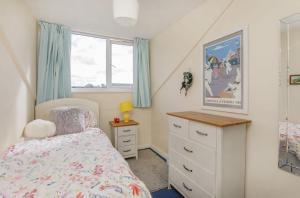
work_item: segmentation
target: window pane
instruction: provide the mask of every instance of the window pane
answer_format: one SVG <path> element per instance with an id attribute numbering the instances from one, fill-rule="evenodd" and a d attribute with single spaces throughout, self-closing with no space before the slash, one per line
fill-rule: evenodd
<path id="1" fill-rule="evenodd" d="M 94 37 L 73 34 L 72 37 L 71 65 L 71 79 L 73 88 L 95 88 L 106 87 L 106 40 Z"/>
<path id="2" fill-rule="evenodd" d="M 112 44 L 112 83 L 114 86 L 121 85 L 129 85 L 133 84 L 133 46 L 116 44 Z"/>

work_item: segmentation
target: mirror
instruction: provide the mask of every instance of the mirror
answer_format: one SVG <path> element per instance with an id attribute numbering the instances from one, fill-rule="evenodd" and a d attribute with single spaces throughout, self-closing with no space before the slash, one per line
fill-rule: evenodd
<path id="1" fill-rule="evenodd" d="M 279 95 L 279 140 L 280 138 L 279 147 L 279 156 L 278 167 L 283 170 L 300 176 L 300 104 L 300 14 L 295 14 L 281 20 L 281 57 L 280 72 Z"/>

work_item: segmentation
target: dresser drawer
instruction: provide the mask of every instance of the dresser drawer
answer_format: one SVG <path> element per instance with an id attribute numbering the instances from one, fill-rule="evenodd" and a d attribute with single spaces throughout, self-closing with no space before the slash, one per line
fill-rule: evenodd
<path id="1" fill-rule="evenodd" d="M 128 146 L 131 145 L 135 145 L 136 143 L 136 135 L 129 135 L 127 136 L 122 136 L 118 137 L 118 147 Z"/>
<path id="2" fill-rule="evenodd" d="M 170 165 L 169 172 L 170 177 L 169 177 L 171 184 L 173 184 L 175 188 L 176 188 L 181 192 L 187 197 L 192 198 L 213 198 L 213 196 L 209 194 L 209 193 L 202 189 L 196 184 L 186 177 L 177 169 Z"/>
<path id="3" fill-rule="evenodd" d="M 199 166 L 212 172 L 215 172 L 215 168 L 216 152 L 214 149 L 207 147 L 201 145 L 180 137 L 174 135 L 170 135 L 170 150 L 174 150 L 179 153 L 183 155 L 186 158 L 192 161 L 197 163 Z"/>
<path id="4" fill-rule="evenodd" d="M 118 127 L 118 136 L 131 135 L 137 134 L 136 133 L 136 126 L 125 126 L 123 127 Z"/>
<path id="5" fill-rule="evenodd" d="M 197 163 L 193 162 L 192 161 L 187 159 L 180 154 L 172 150 L 170 152 L 170 165 L 174 166 L 180 171 L 188 178 L 195 182 L 198 185 L 211 194 L 215 194 L 215 177 L 214 173 L 212 173 L 198 166 Z"/>
<path id="6" fill-rule="evenodd" d="M 169 117 L 169 128 L 170 132 L 175 134 L 179 136 L 186 137 L 188 137 L 188 125 L 189 121 L 187 120 L 175 117 Z"/>
<path id="7" fill-rule="evenodd" d="M 190 122 L 189 127 L 189 137 L 190 139 L 201 143 L 205 145 L 210 146 L 215 148 L 216 147 L 217 137 L 217 129 L 216 127 L 200 123 L 194 122 Z"/>
<path id="8" fill-rule="evenodd" d="M 120 152 L 122 156 L 128 156 L 135 155 L 137 151 L 136 149 L 136 145 L 132 145 L 128 146 L 118 147 L 118 151 Z"/>

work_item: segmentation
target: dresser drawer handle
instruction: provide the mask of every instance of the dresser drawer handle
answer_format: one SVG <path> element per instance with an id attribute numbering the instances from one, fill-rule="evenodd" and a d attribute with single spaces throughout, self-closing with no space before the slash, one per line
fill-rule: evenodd
<path id="1" fill-rule="evenodd" d="M 200 131 L 198 130 L 196 130 L 196 133 L 202 136 L 208 136 L 208 134 Z"/>
<path id="2" fill-rule="evenodd" d="M 127 141 L 123 141 L 123 143 L 128 143 L 132 140 L 125 140 Z"/>
<path id="3" fill-rule="evenodd" d="M 128 129 L 127 130 L 123 130 L 123 132 L 130 132 L 132 130 Z"/>
<path id="4" fill-rule="evenodd" d="M 193 170 L 189 169 L 184 165 L 183 166 L 183 167 L 186 171 L 193 172 Z"/>
<path id="5" fill-rule="evenodd" d="M 185 189 L 191 192 L 193 190 L 191 188 L 187 187 L 185 183 L 183 182 L 182 184 Z"/>
<path id="6" fill-rule="evenodd" d="M 184 146 L 184 150 L 190 153 L 193 153 L 193 151 L 188 149 L 185 147 Z"/>
<path id="7" fill-rule="evenodd" d="M 130 152 L 132 150 L 130 149 L 129 150 L 125 150 L 122 152 Z"/>
<path id="8" fill-rule="evenodd" d="M 174 123 L 173 122 L 173 126 L 177 128 L 182 128 L 182 126 L 178 125 Z"/>

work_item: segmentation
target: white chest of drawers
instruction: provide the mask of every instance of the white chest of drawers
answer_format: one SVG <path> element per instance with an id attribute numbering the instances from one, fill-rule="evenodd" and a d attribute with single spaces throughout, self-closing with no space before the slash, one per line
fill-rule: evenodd
<path id="1" fill-rule="evenodd" d="M 112 120 L 110 123 L 112 130 L 112 143 L 119 152 L 125 159 L 127 158 L 134 157 L 138 160 L 137 142 L 138 138 L 138 131 L 137 129 L 138 123 L 133 120 L 131 120 L 127 123 L 126 123 L 122 121 L 119 123 L 114 123 Z"/>
<path id="2" fill-rule="evenodd" d="M 244 198 L 245 163 L 246 143 L 246 124 L 251 122 L 249 120 L 237 119 L 193 112 L 179 112 L 175 113 L 168 113 L 169 117 L 169 184 L 174 187 L 186 197 L 197 198 Z"/>

